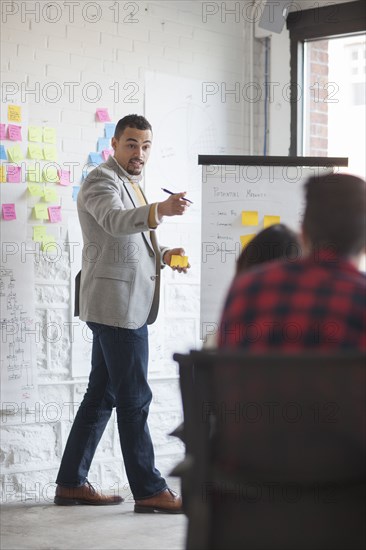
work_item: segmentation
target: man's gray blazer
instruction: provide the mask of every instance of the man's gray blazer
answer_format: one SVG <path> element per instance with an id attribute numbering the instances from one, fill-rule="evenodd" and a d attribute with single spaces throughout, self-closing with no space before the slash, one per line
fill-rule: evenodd
<path id="1" fill-rule="evenodd" d="M 79 315 L 81 320 L 126 328 L 137 329 L 146 323 L 150 324 L 154 322 L 157 316 L 159 301 L 160 271 L 164 249 L 159 247 L 154 232 L 149 229 L 148 224 L 150 205 L 141 206 L 131 184 L 119 168 L 114 159 L 110 157 L 107 162 L 100 165 L 89 174 L 81 186 L 77 201 L 77 208 L 84 241 L 79 296 Z"/>

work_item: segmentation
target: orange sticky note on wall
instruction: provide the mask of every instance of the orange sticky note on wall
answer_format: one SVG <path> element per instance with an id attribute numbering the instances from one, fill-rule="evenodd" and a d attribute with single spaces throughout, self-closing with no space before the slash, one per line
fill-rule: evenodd
<path id="1" fill-rule="evenodd" d="M 250 234 L 248 235 L 240 236 L 240 241 L 243 248 L 245 248 L 249 243 L 255 236 L 255 234 Z"/>
<path id="2" fill-rule="evenodd" d="M 258 212 L 256 211 L 243 211 L 242 214 L 242 225 L 251 226 L 257 226 L 258 224 Z"/>
<path id="3" fill-rule="evenodd" d="M 0 168 L 0 183 L 6 183 L 7 179 L 6 167 L 5 165 L 1 165 Z"/>
<path id="4" fill-rule="evenodd" d="M 183 267 L 188 267 L 188 256 L 174 255 L 172 255 L 170 265 L 172 267 L 180 267 L 185 268 Z"/>
<path id="5" fill-rule="evenodd" d="M 21 114 L 21 106 L 13 105 L 8 105 L 8 121 L 13 122 L 21 122 L 22 119 Z"/>
<path id="6" fill-rule="evenodd" d="M 265 215 L 264 218 L 264 228 L 270 227 L 272 225 L 281 223 L 280 222 L 280 216 L 272 215 Z"/>

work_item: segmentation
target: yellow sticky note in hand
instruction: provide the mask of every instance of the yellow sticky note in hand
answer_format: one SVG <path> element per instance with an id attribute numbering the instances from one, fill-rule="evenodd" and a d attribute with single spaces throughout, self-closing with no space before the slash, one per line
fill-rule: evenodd
<path id="1" fill-rule="evenodd" d="M 8 121 L 11 122 L 21 122 L 21 107 L 16 105 L 8 105 Z"/>
<path id="2" fill-rule="evenodd" d="M 37 203 L 34 207 L 35 212 L 35 216 L 37 220 L 48 220 L 49 218 L 48 208 L 46 203 Z"/>
<path id="3" fill-rule="evenodd" d="M 35 142 L 41 142 L 42 140 L 42 127 L 38 126 L 29 126 L 28 131 L 28 141 Z"/>
<path id="4" fill-rule="evenodd" d="M 243 211 L 242 214 L 242 225 L 251 226 L 257 226 L 258 224 L 258 212 L 256 211 Z"/>
<path id="5" fill-rule="evenodd" d="M 240 236 L 240 241 L 243 248 L 245 248 L 249 243 L 255 236 L 255 234 L 250 234 L 248 235 Z"/>
<path id="6" fill-rule="evenodd" d="M 270 227 L 272 225 L 281 223 L 280 222 L 280 216 L 270 215 L 265 215 L 264 218 L 264 228 Z"/>
<path id="7" fill-rule="evenodd" d="M 183 267 L 188 267 L 188 256 L 174 255 L 172 255 L 170 265 L 172 267 L 180 267 L 185 268 Z"/>

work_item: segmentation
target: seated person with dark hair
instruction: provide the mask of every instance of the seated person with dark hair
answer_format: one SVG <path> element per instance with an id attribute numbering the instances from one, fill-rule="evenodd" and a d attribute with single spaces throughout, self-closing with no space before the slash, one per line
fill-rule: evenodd
<path id="1" fill-rule="evenodd" d="M 365 239 L 366 183 L 363 179 L 347 174 L 329 174 L 309 178 L 305 185 L 306 204 L 302 228 L 304 256 L 297 260 L 271 263 L 239 275 L 235 278 L 228 295 L 220 324 L 219 347 L 224 348 L 238 347 L 258 351 L 267 351 L 274 348 L 290 351 L 309 348 L 366 350 L 366 276 L 358 270 L 361 258 L 365 251 Z"/>
<path id="2" fill-rule="evenodd" d="M 237 261 L 236 271 L 237 275 L 252 267 L 277 259 L 294 260 L 301 256 L 300 243 L 296 233 L 283 224 L 275 224 L 259 232 L 248 244 L 243 250 Z"/>

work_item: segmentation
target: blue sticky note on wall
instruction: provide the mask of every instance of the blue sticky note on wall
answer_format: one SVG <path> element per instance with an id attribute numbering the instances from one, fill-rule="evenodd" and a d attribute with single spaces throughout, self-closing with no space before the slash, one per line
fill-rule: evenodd
<path id="1" fill-rule="evenodd" d="M 98 140 L 97 151 L 100 152 L 107 149 L 111 149 L 111 142 L 109 138 L 99 138 Z"/>
<path id="2" fill-rule="evenodd" d="M 115 128 L 116 125 L 113 123 L 106 123 L 105 126 L 105 138 L 111 138 L 114 136 Z M 110 146 L 106 147 L 109 148 L 109 147 Z"/>
<path id="3" fill-rule="evenodd" d="M 103 161 L 102 155 L 99 153 L 95 152 L 91 152 L 89 155 L 89 162 L 93 164 L 98 165 L 102 163 Z"/>
<path id="4" fill-rule="evenodd" d="M 1 145 L 0 148 L 0 159 L 3 160 L 7 160 L 7 157 L 4 145 Z"/>
<path id="5" fill-rule="evenodd" d="M 76 202 L 77 198 L 80 188 L 80 186 L 73 186 L 72 198 L 74 202 L 75 200 Z"/>

